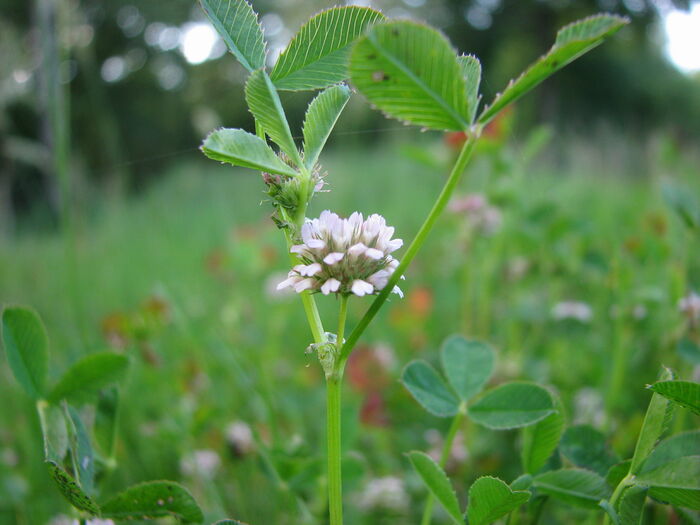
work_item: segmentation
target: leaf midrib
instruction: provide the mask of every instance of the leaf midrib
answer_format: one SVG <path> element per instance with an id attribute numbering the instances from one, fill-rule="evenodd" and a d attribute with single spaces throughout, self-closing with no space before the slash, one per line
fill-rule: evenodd
<path id="1" fill-rule="evenodd" d="M 378 53 L 382 54 L 385 58 L 401 71 L 415 84 L 432 98 L 436 102 L 465 130 L 469 127 L 462 117 L 438 94 L 409 69 L 404 66 L 402 62 L 392 54 L 380 46 L 374 33 L 370 33 L 367 37 L 369 42 L 373 44 Z"/>

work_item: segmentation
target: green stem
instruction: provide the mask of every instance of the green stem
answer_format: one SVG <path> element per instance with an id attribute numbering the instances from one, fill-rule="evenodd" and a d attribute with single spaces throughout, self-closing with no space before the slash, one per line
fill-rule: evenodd
<path id="1" fill-rule="evenodd" d="M 342 348 L 340 357 L 342 364 L 346 361 L 352 349 L 362 334 L 376 315 L 423 244 L 438 218 L 446 206 L 466 167 L 474 150 L 474 146 L 478 137 L 478 131 L 470 133 L 442 190 L 431 210 L 403 257 L 401 262 L 392 275 L 384 289 L 380 292 L 358 324 L 351 333 L 347 341 Z"/>
<path id="2" fill-rule="evenodd" d="M 443 444 L 439 464 L 443 469 L 446 465 L 452 449 L 453 442 L 462 423 L 466 410 L 466 405 L 462 404 L 458 412 L 454 417 L 447 435 Z M 427 497 L 421 523 L 421 525 L 430 525 L 435 500 L 431 492 Z"/>
<path id="3" fill-rule="evenodd" d="M 341 401 L 343 370 L 343 364 L 338 360 L 336 354 L 336 361 L 330 374 L 327 374 L 327 447 L 328 475 L 328 494 L 330 521 L 330 525 L 342 525 L 343 518 L 342 499 L 342 479 L 341 422 Z M 342 344 L 347 316 L 348 295 L 341 295 L 337 336 L 337 343 L 339 349 Z"/>
<path id="4" fill-rule="evenodd" d="M 332 376 L 327 379 L 327 446 L 328 490 L 330 525 L 342 525 L 343 520 L 342 497 L 341 451 L 341 378 Z"/>
<path id="5" fill-rule="evenodd" d="M 632 474 L 627 474 L 620 482 L 615 489 L 609 501 L 610 505 L 615 509 L 618 501 L 625 489 L 634 484 L 634 480 L 635 476 Z M 608 525 L 610 524 L 610 517 L 606 512 L 604 515 L 603 524 Z"/>

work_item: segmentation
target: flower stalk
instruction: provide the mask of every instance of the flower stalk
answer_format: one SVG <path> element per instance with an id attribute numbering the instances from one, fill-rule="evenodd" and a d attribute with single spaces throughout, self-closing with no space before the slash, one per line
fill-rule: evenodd
<path id="1" fill-rule="evenodd" d="M 393 273 L 388 282 L 370 306 L 358 324 L 349 335 L 348 339 L 341 348 L 340 357 L 341 363 L 345 363 L 352 349 L 378 312 L 401 277 L 405 273 L 406 269 L 426 240 L 435 223 L 449 201 L 473 153 L 474 146 L 480 134 L 481 129 L 477 127 L 469 133 L 456 161 L 444 186 L 429 214 L 403 256 L 402 260 Z"/>
<path id="2" fill-rule="evenodd" d="M 449 430 L 444 442 L 439 462 L 440 467 L 444 469 L 450 456 L 454 440 L 462 424 L 466 411 L 466 403 L 461 403 L 459 410 L 453 419 Z M 427 497 L 421 522 L 421 525 L 430 525 L 435 501 L 434 495 L 430 492 Z"/>

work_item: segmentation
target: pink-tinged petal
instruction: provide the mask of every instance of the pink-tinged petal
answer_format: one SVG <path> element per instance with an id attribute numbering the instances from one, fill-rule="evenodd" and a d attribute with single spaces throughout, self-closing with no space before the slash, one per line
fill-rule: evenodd
<path id="1" fill-rule="evenodd" d="M 365 252 L 365 256 L 375 260 L 379 260 L 383 258 L 384 257 L 384 253 L 382 251 L 375 248 L 367 248 Z"/>
<path id="2" fill-rule="evenodd" d="M 318 263 L 313 263 L 307 266 L 303 266 L 299 273 L 303 276 L 311 277 L 322 271 L 322 266 Z"/>
<path id="3" fill-rule="evenodd" d="M 314 230 L 313 223 L 311 222 L 305 222 L 302 226 L 301 231 L 302 241 L 303 239 L 304 243 L 308 244 L 308 241 L 312 239 L 312 234 Z"/>
<path id="4" fill-rule="evenodd" d="M 321 287 L 321 291 L 325 296 L 332 292 L 337 292 L 340 286 L 341 282 L 334 278 L 330 278 L 324 282 L 324 283 Z"/>
<path id="5" fill-rule="evenodd" d="M 368 281 L 378 290 L 382 290 L 386 285 L 391 274 L 388 270 L 380 270 L 369 276 Z"/>
<path id="6" fill-rule="evenodd" d="M 373 286 L 369 283 L 363 280 L 357 279 L 353 281 L 351 289 L 354 294 L 360 297 L 368 294 L 372 294 L 374 290 Z"/>
<path id="7" fill-rule="evenodd" d="M 358 256 L 362 254 L 367 250 L 367 246 L 365 244 L 361 243 L 357 243 L 349 248 L 348 250 L 348 254 L 352 256 Z"/>
<path id="8" fill-rule="evenodd" d="M 394 239 L 390 241 L 386 244 L 387 253 L 391 253 L 399 249 L 403 246 L 403 240 L 401 239 Z"/>
<path id="9" fill-rule="evenodd" d="M 400 298 L 404 298 L 404 295 L 402 291 L 398 286 L 394 286 L 393 290 L 392 288 L 392 293 L 398 294 Z"/>
<path id="10" fill-rule="evenodd" d="M 316 280 L 309 278 L 301 280 L 294 285 L 294 288 L 297 293 L 300 293 L 308 289 L 313 288 L 315 281 Z"/>
<path id="11" fill-rule="evenodd" d="M 278 284 L 276 288 L 277 291 L 294 286 L 300 279 L 301 278 L 295 275 L 291 276 Z"/>
<path id="12" fill-rule="evenodd" d="M 290 249 L 290 253 L 299 254 L 300 254 L 307 248 L 305 244 L 301 244 L 297 245 L 293 245 Z"/>
<path id="13" fill-rule="evenodd" d="M 307 246 L 312 249 L 320 249 L 325 248 L 326 244 L 323 240 L 319 239 L 309 239 L 306 243 Z"/>
<path id="14" fill-rule="evenodd" d="M 299 275 L 303 275 L 303 271 L 306 267 L 306 266 L 302 264 L 299 264 L 294 266 L 292 271 L 297 273 Z"/>
<path id="15" fill-rule="evenodd" d="M 342 260 L 344 256 L 344 253 L 338 252 L 334 252 L 330 253 L 324 257 L 323 262 L 329 265 L 333 265 Z"/>

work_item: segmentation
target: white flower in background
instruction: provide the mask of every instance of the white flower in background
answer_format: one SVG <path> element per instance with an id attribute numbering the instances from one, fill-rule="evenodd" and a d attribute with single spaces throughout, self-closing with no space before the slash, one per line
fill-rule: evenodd
<path id="1" fill-rule="evenodd" d="M 599 427 L 604 423 L 605 415 L 604 401 L 602 396 L 596 389 L 589 387 L 584 387 L 576 392 L 573 403 L 574 405 L 574 424 L 589 424 L 596 427 Z"/>
<path id="2" fill-rule="evenodd" d="M 700 318 L 700 295 L 699 295 L 693 291 L 687 295 L 679 300 L 678 307 L 680 311 L 692 320 Z"/>
<path id="3" fill-rule="evenodd" d="M 393 347 L 385 343 L 379 343 L 373 347 L 374 356 L 378 362 L 385 370 L 390 371 L 395 367 L 396 363 L 396 356 Z"/>
<path id="4" fill-rule="evenodd" d="M 485 235 L 492 235 L 501 227 L 502 221 L 502 215 L 500 209 L 494 206 L 489 204 L 487 198 L 481 194 L 468 194 L 451 200 L 448 206 L 449 210 L 456 214 L 465 215 L 472 227 Z"/>
<path id="5" fill-rule="evenodd" d="M 79 525 L 79 520 L 71 518 L 65 515 L 57 515 L 51 519 L 48 523 L 48 525 Z M 84 521 L 88 525 L 115 525 L 113 520 L 109 519 L 103 519 L 95 518 Z"/>
<path id="6" fill-rule="evenodd" d="M 192 477 L 197 475 L 207 479 L 212 479 L 218 470 L 221 464 L 221 460 L 218 454 L 212 450 L 203 449 L 194 451 L 180 460 L 180 469 L 183 475 Z"/>
<path id="7" fill-rule="evenodd" d="M 456 435 L 452 443 L 448 459 L 447 469 L 454 468 L 465 462 L 468 458 L 468 452 L 465 443 L 463 434 L 460 430 Z M 435 429 L 430 429 L 425 432 L 424 436 L 426 440 L 430 445 L 428 455 L 437 462 L 440 461 L 444 444 L 444 439 L 440 432 Z"/>
<path id="8" fill-rule="evenodd" d="M 508 277 L 510 281 L 516 281 L 522 279 L 526 275 L 530 268 L 530 262 L 526 257 L 522 256 L 516 256 L 509 260 L 507 264 L 507 268 L 506 272 Z"/>
<path id="9" fill-rule="evenodd" d="M 401 511 L 407 508 L 409 501 L 408 496 L 403 481 L 399 478 L 392 476 L 376 478 L 369 481 L 359 496 L 358 501 L 358 506 L 366 510 L 377 510 L 382 509 L 386 510 Z"/>
<path id="10" fill-rule="evenodd" d="M 245 455 L 254 451 L 255 445 L 252 429 L 248 424 L 242 421 L 233 421 L 226 429 L 226 440 L 233 450 L 236 455 Z"/>
<path id="11" fill-rule="evenodd" d="M 327 210 L 322 212 L 318 219 L 308 220 L 302 227 L 301 233 L 303 244 L 293 246 L 290 252 L 299 255 L 304 264 L 297 265 L 289 272 L 288 277 L 278 285 L 277 289 L 293 288 L 298 294 L 305 290 L 319 291 L 325 295 L 332 293 L 353 294 L 360 296 L 375 294 L 383 289 L 400 262 L 390 255 L 404 244 L 401 239 L 392 239 L 394 228 L 387 226 L 384 218 L 377 214 L 370 215 L 365 221 L 361 213 L 356 212 L 346 219 L 342 219 L 336 214 Z M 394 287 L 393 292 L 403 296 L 399 287 Z"/>
<path id="12" fill-rule="evenodd" d="M 564 301 L 556 304 L 552 310 L 552 317 L 556 320 L 572 319 L 584 323 L 590 322 L 593 316 L 592 308 L 587 303 L 575 301 Z"/>
<path id="13" fill-rule="evenodd" d="M 632 314 L 635 320 L 642 320 L 646 318 L 648 314 L 648 311 L 645 305 L 641 304 L 637 304 L 633 307 Z"/>
<path id="14" fill-rule="evenodd" d="M 0 451 L 0 461 L 4 466 L 12 468 L 17 466 L 19 463 L 19 457 L 16 451 L 10 448 L 5 448 Z"/>

